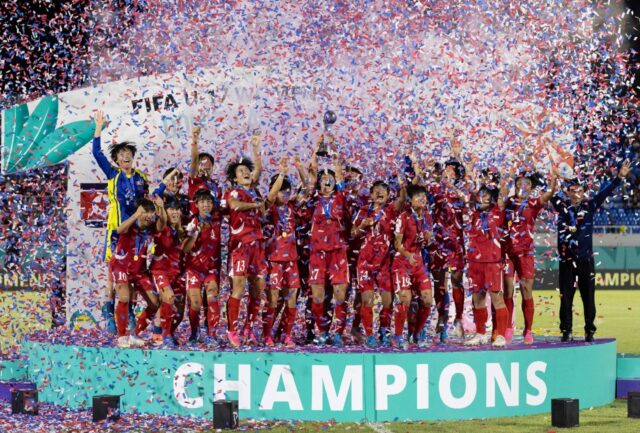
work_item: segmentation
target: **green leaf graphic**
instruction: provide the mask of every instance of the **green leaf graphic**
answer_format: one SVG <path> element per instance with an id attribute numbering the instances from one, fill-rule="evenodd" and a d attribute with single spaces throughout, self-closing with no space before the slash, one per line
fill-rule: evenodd
<path id="1" fill-rule="evenodd" d="M 2 159 L 3 169 L 6 169 L 9 163 L 18 138 L 22 132 L 24 124 L 29 115 L 27 104 L 21 104 L 10 109 L 5 112 L 4 119 L 5 119 L 4 126 L 3 144 L 2 148 L 3 154 Z"/>
<path id="2" fill-rule="evenodd" d="M 27 160 L 30 156 L 33 148 L 36 144 L 55 129 L 57 121 L 58 109 L 58 101 L 57 96 L 50 96 L 41 99 L 33 113 L 29 117 L 25 124 L 22 132 L 18 138 L 16 145 L 9 157 L 8 171 L 17 171 L 23 168 Z"/>
<path id="3" fill-rule="evenodd" d="M 24 168 L 26 169 L 39 167 L 58 163 L 62 161 L 82 147 L 91 140 L 95 130 L 95 123 L 92 119 L 74 122 L 61 126 L 38 142 L 36 146 L 32 149 L 32 154 L 29 159 L 25 162 Z"/>

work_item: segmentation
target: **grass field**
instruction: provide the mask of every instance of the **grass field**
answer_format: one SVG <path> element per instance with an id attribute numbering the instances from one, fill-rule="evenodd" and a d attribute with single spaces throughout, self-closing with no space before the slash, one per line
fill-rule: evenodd
<path id="1" fill-rule="evenodd" d="M 622 353 L 640 353 L 640 291 L 634 290 L 598 290 L 596 294 L 597 313 L 596 322 L 597 329 L 596 338 L 610 337 L 618 340 L 617 352 Z M 558 314 L 560 301 L 558 291 L 534 291 L 535 306 L 536 310 L 534 322 L 534 331 L 539 334 L 560 335 Z M 577 292 L 574 301 L 573 333 L 577 336 L 582 336 L 584 323 L 581 300 Z M 517 325 L 522 325 L 523 320 L 518 301 L 516 301 L 518 314 Z"/>

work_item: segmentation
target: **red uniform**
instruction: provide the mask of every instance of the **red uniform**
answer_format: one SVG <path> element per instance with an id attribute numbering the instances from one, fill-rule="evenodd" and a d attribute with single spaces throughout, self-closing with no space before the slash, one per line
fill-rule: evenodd
<path id="1" fill-rule="evenodd" d="M 229 241 L 231 276 L 265 275 L 267 270 L 261 221 L 259 211 L 255 209 L 241 211 L 230 209 L 230 217 L 229 221 L 230 235 Z M 248 203 L 254 202 L 258 195 L 255 189 L 247 189 L 237 186 L 228 192 L 227 203 L 232 199 Z"/>
<path id="2" fill-rule="evenodd" d="M 327 197 L 318 195 L 313 208 L 311 233 L 310 270 L 310 285 L 325 285 L 327 275 L 332 285 L 347 284 L 349 278 L 344 227 L 347 211 L 345 204 L 345 196 L 342 191 L 338 191 Z"/>
<path id="3" fill-rule="evenodd" d="M 207 190 L 211 192 L 214 200 L 214 210 L 219 208 L 222 196 L 220 189 L 215 181 L 209 178 L 198 176 L 192 176 L 190 175 L 188 179 L 188 195 L 190 202 L 190 209 L 192 214 L 198 213 L 198 211 L 194 198 L 197 191 L 202 190 Z"/>
<path id="4" fill-rule="evenodd" d="M 430 245 L 430 268 L 435 271 L 440 270 L 461 271 L 464 267 L 464 258 L 465 252 L 464 245 L 463 218 L 465 207 L 464 203 L 457 195 L 450 191 L 442 184 L 434 184 L 429 187 L 429 192 L 433 198 L 433 241 Z"/>
<path id="5" fill-rule="evenodd" d="M 266 220 L 273 234 L 268 241 L 266 249 L 269 268 L 269 284 L 271 288 L 291 288 L 296 289 L 300 287 L 300 279 L 298 269 L 298 255 L 296 241 L 296 223 L 298 212 L 297 207 L 292 203 L 288 203 L 282 206 L 273 205 L 268 211 Z"/>
<path id="6" fill-rule="evenodd" d="M 221 250 L 221 237 L 220 222 L 212 218 L 206 218 L 197 214 L 190 224 L 196 224 L 203 223 L 203 227 L 197 237 L 192 248 L 185 258 L 185 270 L 187 289 L 201 289 L 202 285 L 211 281 L 215 281 L 219 286 L 220 278 L 220 272 L 221 262 L 220 258 Z"/>
<path id="7" fill-rule="evenodd" d="M 534 262 L 535 252 L 533 236 L 534 225 L 537 217 L 544 206 L 540 202 L 540 198 L 530 198 L 521 202 L 517 202 L 511 198 L 506 204 L 506 223 L 507 231 L 504 246 L 507 262 L 505 269 L 507 276 L 514 277 L 514 270 L 521 279 L 533 279 L 535 266 Z"/>
<path id="8" fill-rule="evenodd" d="M 138 227 L 137 221 L 126 233 L 120 234 L 111 260 L 111 271 L 115 284 L 130 284 L 136 289 L 147 291 L 153 291 L 153 285 L 148 274 L 147 262 L 148 254 L 148 249 L 152 242 L 154 236 L 157 232 L 155 223 L 143 230 Z"/>
<path id="9" fill-rule="evenodd" d="M 404 250 L 414 255 L 416 261 L 412 266 L 407 258 L 397 251 L 394 258 L 392 269 L 395 287 L 396 291 L 415 289 L 420 292 L 431 289 L 430 277 L 426 265 L 422 259 L 422 250 L 426 245 L 426 240 L 431 229 L 432 225 L 430 216 L 427 212 L 423 212 L 422 218 L 418 217 L 413 209 L 409 209 L 401 214 L 396 222 L 395 235 L 403 234 L 403 238 L 402 243 Z"/>
<path id="10" fill-rule="evenodd" d="M 468 252 L 469 268 L 468 275 L 471 285 L 471 290 L 475 293 L 483 291 L 499 292 L 503 290 L 503 259 L 501 242 L 505 212 L 496 205 L 486 211 L 473 210 L 471 220 L 469 234 L 469 247 Z"/>
<path id="11" fill-rule="evenodd" d="M 366 228 L 364 235 L 361 239 L 361 247 L 357 265 L 358 286 L 361 292 L 370 291 L 374 289 L 375 282 L 379 289 L 385 291 L 391 291 L 390 248 L 394 235 L 395 220 L 397 216 L 394 203 L 389 203 L 376 213 L 372 205 L 362 207 L 356 215 L 354 221 L 354 226 L 360 225 L 363 220 L 371 217 L 374 221 L 374 225 Z"/>
<path id="12" fill-rule="evenodd" d="M 178 286 L 175 283 L 181 269 L 182 247 L 177 230 L 167 225 L 163 230 L 155 234 L 154 239 L 154 249 L 150 269 L 157 288 Z"/>

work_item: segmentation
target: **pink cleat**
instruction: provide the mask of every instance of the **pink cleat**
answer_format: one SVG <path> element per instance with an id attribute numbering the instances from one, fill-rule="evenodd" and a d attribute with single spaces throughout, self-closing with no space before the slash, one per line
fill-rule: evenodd
<path id="1" fill-rule="evenodd" d="M 510 327 L 505 330 L 505 334 L 504 337 L 507 343 L 511 343 L 512 342 L 513 334 L 513 328 Z"/>
<path id="2" fill-rule="evenodd" d="M 526 330 L 524 334 L 524 343 L 527 345 L 529 345 L 533 344 L 534 340 L 533 335 L 531 330 Z"/>
<path id="3" fill-rule="evenodd" d="M 228 331 L 228 340 L 230 345 L 234 347 L 240 347 L 241 343 L 240 337 L 237 332 L 232 331 Z"/>
<path id="4" fill-rule="evenodd" d="M 288 348 L 295 348 L 296 346 L 296 344 L 291 335 L 286 335 L 284 339 L 284 345 Z"/>
<path id="5" fill-rule="evenodd" d="M 265 339 L 265 345 L 268 347 L 274 347 L 275 345 L 274 341 L 271 335 L 268 335 Z"/>

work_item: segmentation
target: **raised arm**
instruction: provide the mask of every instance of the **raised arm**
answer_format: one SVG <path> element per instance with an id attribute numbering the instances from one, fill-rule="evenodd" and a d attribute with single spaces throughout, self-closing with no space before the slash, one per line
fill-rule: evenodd
<path id="1" fill-rule="evenodd" d="M 336 186 L 336 190 L 338 189 L 337 186 L 339 184 L 343 184 L 344 180 L 343 170 L 339 155 L 336 153 L 333 158 Z"/>
<path id="2" fill-rule="evenodd" d="M 406 190 L 406 183 L 402 178 L 401 176 L 398 176 L 398 181 L 400 188 L 399 194 L 394 203 L 394 208 L 396 212 L 400 212 L 403 208 L 406 202 L 407 195 Z"/>
<path id="3" fill-rule="evenodd" d="M 117 233 L 120 234 L 126 233 L 135 223 L 138 218 L 144 213 L 144 209 L 140 206 L 139 206 L 134 213 L 134 214 L 120 224 L 117 229 Z"/>
<path id="4" fill-rule="evenodd" d="M 280 163 L 280 171 L 277 178 L 270 190 L 267 196 L 267 206 L 269 206 L 275 202 L 277 195 L 280 190 L 288 172 L 289 167 L 288 167 L 286 158 L 281 158 Z"/>
<path id="5" fill-rule="evenodd" d="M 103 171 L 109 180 L 117 175 L 117 171 L 111 164 L 101 149 L 101 132 L 104 126 L 105 120 L 104 112 L 98 110 L 93 117 L 96 125 L 92 146 L 92 153 L 102 171 Z"/>
<path id="6" fill-rule="evenodd" d="M 156 221 L 156 225 L 157 231 L 161 231 L 165 228 L 167 221 L 167 216 L 166 211 L 164 207 L 164 201 L 162 197 L 156 196 L 154 200 L 154 203 L 156 207 L 156 215 L 158 216 L 158 220 Z"/>
<path id="7" fill-rule="evenodd" d="M 254 169 L 252 173 L 252 180 L 254 184 L 258 184 L 261 175 L 262 169 L 262 162 L 260 148 L 260 132 L 256 130 L 252 135 L 250 139 L 250 143 L 255 164 Z"/>
<path id="8" fill-rule="evenodd" d="M 296 168 L 302 185 L 306 185 L 308 180 L 308 175 L 303 166 L 300 160 L 299 156 L 295 155 L 297 156 L 294 156 L 294 165 Z"/>
<path id="9" fill-rule="evenodd" d="M 199 158 L 198 157 L 199 153 L 199 149 L 198 144 L 201 131 L 201 127 L 197 125 L 193 127 L 192 133 L 191 150 L 190 176 L 196 176 L 198 171 Z"/>
<path id="10" fill-rule="evenodd" d="M 603 204 L 606 199 L 622 182 L 630 172 L 631 164 L 629 160 L 625 160 L 622 165 L 619 171 L 617 176 L 613 180 L 606 183 L 595 196 L 594 201 L 595 207 L 598 208 Z"/>
<path id="11" fill-rule="evenodd" d="M 557 169 L 554 164 L 551 169 L 548 180 L 548 190 L 543 193 L 540 197 L 540 204 L 544 206 L 551 200 L 555 193 L 557 186 L 558 180 L 558 176 Z"/>

